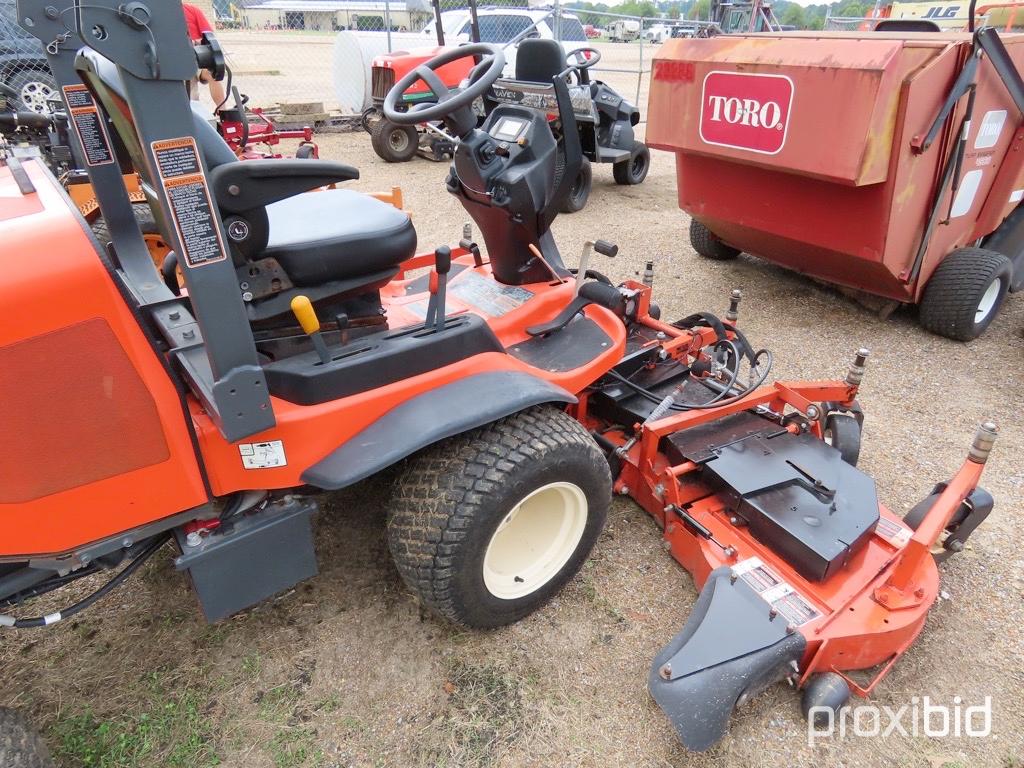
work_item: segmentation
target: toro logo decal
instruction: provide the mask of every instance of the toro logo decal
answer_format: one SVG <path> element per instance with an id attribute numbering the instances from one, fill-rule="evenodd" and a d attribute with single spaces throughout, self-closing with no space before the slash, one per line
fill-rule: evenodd
<path id="1" fill-rule="evenodd" d="M 706 75 L 703 84 L 700 123 L 700 138 L 704 143 L 772 155 L 777 154 L 785 145 L 794 88 L 792 81 L 787 76 L 713 71 Z"/>

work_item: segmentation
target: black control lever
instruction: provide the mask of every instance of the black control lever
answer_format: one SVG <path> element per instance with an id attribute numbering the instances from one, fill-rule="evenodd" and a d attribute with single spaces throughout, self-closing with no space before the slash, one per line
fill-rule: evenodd
<path id="1" fill-rule="evenodd" d="M 625 315 L 625 298 L 618 288 L 599 281 L 591 281 L 583 284 L 580 288 L 577 296 L 552 320 L 543 324 L 527 328 L 526 332 L 531 336 L 543 336 L 561 330 L 580 312 L 589 304 L 597 304 L 611 310 L 621 317 Z"/>
<path id="2" fill-rule="evenodd" d="M 443 330 L 445 319 L 446 287 L 447 277 L 451 267 L 451 249 L 447 246 L 440 246 L 435 251 L 435 267 L 430 276 L 429 285 L 430 296 L 428 303 L 425 320 L 425 326 L 433 325 L 436 332 Z"/>

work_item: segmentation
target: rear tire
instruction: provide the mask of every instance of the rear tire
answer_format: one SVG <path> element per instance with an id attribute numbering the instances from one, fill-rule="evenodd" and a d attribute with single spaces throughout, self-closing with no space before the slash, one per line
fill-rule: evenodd
<path id="1" fill-rule="evenodd" d="M 919 311 L 919 322 L 926 330 L 951 339 L 965 341 L 973 340 L 982 334 L 998 313 L 1008 291 L 1012 268 L 1010 260 L 1003 254 L 980 248 L 960 248 L 948 255 L 936 269 L 925 288 Z"/>
<path id="2" fill-rule="evenodd" d="M 318 149 L 316 145 L 311 143 L 304 142 L 297 147 L 295 154 L 295 159 L 318 159 Z"/>
<path id="3" fill-rule="evenodd" d="M 697 220 L 691 220 L 689 233 L 692 247 L 702 257 L 718 261 L 730 260 L 736 258 L 741 251 L 726 244 L 705 226 Z"/>
<path id="4" fill-rule="evenodd" d="M 54 763 L 47 747 L 38 732 L 34 730 L 19 713 L 10 709 L 0 708 L 0 765 L 4 768 L 54 768 Z"/>
<path id="5" fill-rule="evenodd" d="M 604 525 L 611 496 L 611 480 L 606 458 L 586 430 L 568 414 L 550 405 L 531 408 L 429 447 L 410 459 L 396 484 L 387 532 L 389 546 L 401 577 L 425 605 L 448 620 L 468 627 L 491 628 L 515 622 L 542 606 L 572 578 L 586 560 Z"/>
<path id="6" fill-rule="evenodd" d="M 650 152 L 646 145 L 637 141 L 634 146 L 629 160 L 613 164 L 613 176 L 616 183 L 622 185 L 638 185 L 644 181 L 649 170 L 650 164 Z"/>
<path id="7" fill-rule="evenodd" d="M 409 161 L 416 154 L 420 137 L 415 126 L 400 126 L 382 117 L 371 125 L 371 144 L 376 154 L 387 162 L 396 163 Z"/>
<path id="8" fill-rule="evenodd" d="M 588 158 L 583 157 L 578 176 L 561 206 L 561 211 L 565 213 L 573 213 L 582 210 L 587 204 L 592 187 L 592 167 Z"/>

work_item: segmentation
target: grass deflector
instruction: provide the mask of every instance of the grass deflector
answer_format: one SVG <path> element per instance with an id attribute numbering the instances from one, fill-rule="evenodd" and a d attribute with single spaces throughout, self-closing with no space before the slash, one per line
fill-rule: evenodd
<path id="1" fill-rule="evenodd" d="M 772 352 L 754 346 L 738 325 L 740 294 L 734 291 L 723 319 L 704 311 L 671 322 L 663 319 L 647 282 L 612 283 L 593 261 L 616 256 L 617 245 L 596 235 L 584 243 L 576 270 L 567 267 L 550 229 L 583 158 L 567 84 L 554 76 L 550 92 L 566 130 L 553 134 L 545 107 L 500 103 L 480 127 L 472 105 L 503 72 L 501 51 L 479 43 L 439 55 L 414 71 L 439 98 L 424 116 L 383 108 L 393 122 L 439 118 L 459 141 L 446 183 L 481 232 L 421 254 L 408 215 L 375 197 L 323 187 L 357 178 L 357 169 L 327 160 L 240 160 L 208 123 L 193 119 L 184 84 L 197 69 L 223 70 L 215 45 L 187 43 L 180 4 L 91 0 L 53 18 L 42 0 L 20 0 L 19 15 L 47 46 L 57 78 L 81 78 L 98 131 L 82 133 L 110 242 L 98 243 L 45 164 L 8 158 L 0 168 L 0 300 L 8 319 L 0 327 L 0 394 L 12 440 L 0 444 L 0 624 L 13 629 L 55 625 L 110 593 L 171 539 L 208 620 L 220 620 L 288 588 L 318 571 L 311 532 L 317 492 L 340 489 L 392 467 L 395 478 L 386 536 L 399 573 L 426 606 L 451 621 L 472 627 L 504 626 L 538 609 L 578 572 L 600 533 L 613 491 L 633 497 L 662 529 L 666 546 L 702 588 L 694 613 L 651 667 L 650 690 L 690 749 L 705 749 L 724 735 L 732 708 L 777 679 L 803 686 L 808 705 L 840 706 L 851 691 L 868 694 L 920 632 L 939 585 L 933 549 L 955 553 L 993 505 L 978 483 L 996 428 L 983 424 L 962 467 L 903 522 L 877 501 L 874 482 L 856 468 L 863 415 L 856 398 L 869 353 L 857 352 L 844 379 L 769 383 Z M 114 148 L 130 157 L 183 278 L 165 281 L 154 266 L 132 213 Z M 32 618 L 23 601 L 104 569 L 116 574 L 103 588 L 58 612 Z M 448 91 L 434 71 L 460 57 L 482 59 L 473 84 Z M 854 684 L 847 671 L 874 668 L 870 681 Z"/>

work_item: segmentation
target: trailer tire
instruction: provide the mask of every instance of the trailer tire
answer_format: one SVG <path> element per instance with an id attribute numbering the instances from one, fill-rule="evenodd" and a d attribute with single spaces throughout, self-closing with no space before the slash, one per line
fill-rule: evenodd
<path id="1" fill-rule="evenodd" d="M 7 768 L 54 768 L 54 764 L 48 748 L 39 734 L 17 711 L 0 707 L 0 766 Z"/>
<path id="2" fill-rule="evenodd" d="M 838 450 L 843 460 L 850 465 L 856 467 L 861 449 L 861 426 L 854 416 L 843 414 L 832 414 L 827 417 L 823 426 L 823 437 L 826 443 Z"/>
<path id="3" fill-rule="evenodd" d="M 691 245 L 699 256 L 718 261 L 724 261 L 736 258 L 741 251 L 726 244 L 703 224 L 696 220 L 691 220 L 689 232 Z"/>
<path id="4" fill-rule="evenodd" d="M 454 623 L 477 628 L 492 628 L 515 622 L 542 606 L 572 578 L 586 560 L 604 525 L 611 496 L 611 479 L 606 458 L 594 440 L 578 422 L 559 408 L 547 405 L 530 408 L 428 447 L 410 459 L 396 483 L 387 528 L 388 544 L 400 575 L 425 606 Z"/>
<path id="5" fill-rule="evenodd" d="M 981 335 L 996 316 L 1006 296 L 1011 278 L 1012 264 L 1005 255 L 981 248 L 956 249 L 941 262 L 926 285 L 919 309 L 919 323 L 926 329 L 941 336 L 960 341 L 970 341 Z"/>
<path id="6" fill-rule="evenodd" d="M 592 167 L 588 158 L 584 157 L 576 178 L 561 206 L 561 211 L 565 213 L 573 213 L 582 210 L 587 204 L 592 187 Z"/>
<path id="7" fill-rule="evenodd" d="M 400 126 L 382 117 L 371 125 L 371 144 L 376 154 L 387 162 L 392 163 L 405 162 L 412 159 L 417 152 L 419 141 L 419 135 L 415 126 Z"/>
<path id="8" fill-rule="evenodd" d="M 650 165 L 650 152 L 647 146 L 640 142 L 636 142 L 628 160 L 621 161 L 613 165 L 613 176 L 616 183 L 622 185 L 637 185 L 645 181 Z"/>
<path id="9" fill-rule="evenodd" d="M 50 115 L 54 110 L 54 98 L 59 99 L 60 91 L 52 75 L 46 70 L 32 68 L 13 73 L 6 79 L 6 85 L 17 93 L 17 103 L 12 108 L 35 112 L 39 114 Z"/>

